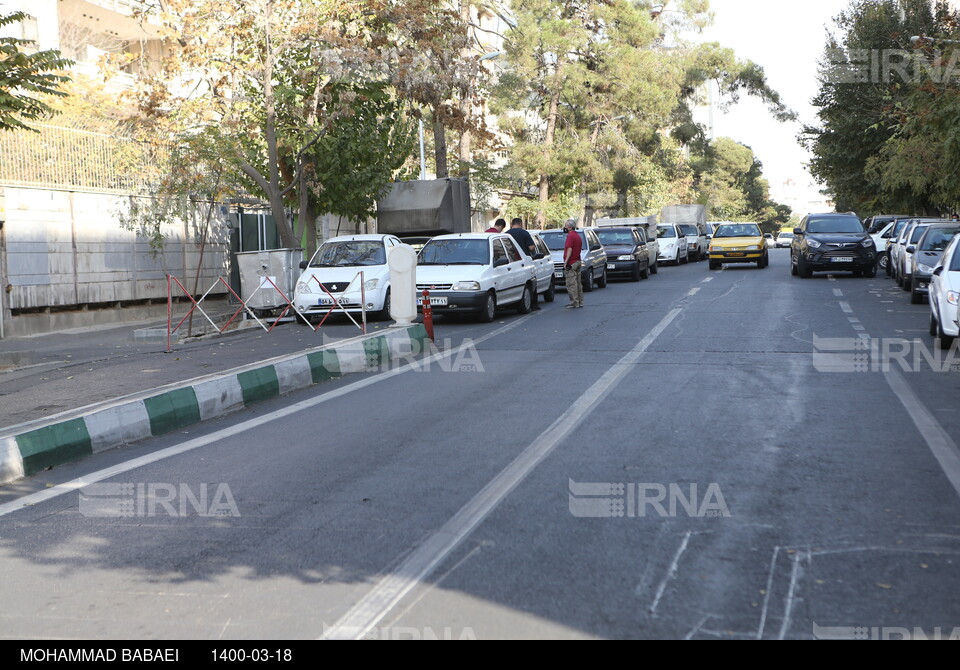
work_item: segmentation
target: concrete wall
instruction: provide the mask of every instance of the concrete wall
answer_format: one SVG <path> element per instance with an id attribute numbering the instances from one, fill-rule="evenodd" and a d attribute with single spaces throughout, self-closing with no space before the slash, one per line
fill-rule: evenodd
<path id="1" fill-rule="evenodd" d="M 140 301 L 166 298 L 166 273 L 176 275 L 189 289 L 199 260 L 200 214 L 196 225 L 188 222 L 165 227 L 166 242 L 162 252 L 154 256 L 146 240 L 120 227 L 116 214 L 130 202 L 125 196 L 6 187 L 5 192 L 5 268 L 7 288 L 3 307 L 14 310 L 54 307 L 81 307 L 87 304 Z M 211 227 L 205 251 L 200 284 L 201 294 L 220 277 L 229 274 L 229 232 L 222 212 L 218 209 Z M 219 294 L 227 291 L 219 287 L 212 293 Z"/>
<path id="2" fill-rule="evenodd" d="M 54 49 L 59 49 L 58 0 L 4 0 L 0 7 L 0 13 L 6 14 L 18 11 L 22 11 L 37 19 L 38 35 L 38 46 L 39 50 Z M 19 24 L 14 24 L 0 29 L 5 36 L 21 37 Z"/>

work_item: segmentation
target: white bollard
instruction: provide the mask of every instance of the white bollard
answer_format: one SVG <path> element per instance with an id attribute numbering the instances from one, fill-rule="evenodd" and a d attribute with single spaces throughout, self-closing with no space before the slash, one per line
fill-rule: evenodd
<path id="1" fill-rule="evenodd" d="M 417 310 L 416 281 L 416 270 L 418 258 L 416 251 L 408 245 L 399 245 L 390 249 L 388 255 L 388 262 L 390 270 L 390 290 L 391 294 L 390 315 L 396 322 L 398 326 L 407 326 L 412 325 L 418 314 Z"/>

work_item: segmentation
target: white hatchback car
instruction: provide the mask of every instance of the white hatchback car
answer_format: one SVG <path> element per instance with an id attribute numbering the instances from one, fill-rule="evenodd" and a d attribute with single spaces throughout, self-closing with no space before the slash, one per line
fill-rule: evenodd
<path id="1" fill-rule="evenodd" d="M 327 314 L 336 302 L 341 310 L 353 313 L 363 311 L 361 298 L 365 299 L 366 312 L 375 312 L 382 317 L 389 316 L 390 300 L 390 272 L 387 263 L 387 250 L 403 243 L 393 235 L 352 235 L 332 238 L 321 244 L 309 262 L 301 263 L 302 273 L 298 281 L 293 301 L 298 310 L 308 318 Z"/>
<path id="2" fill-rule="evenodd" d="M 939 340 L 939 347 L 944 350 L 949 349 L 960 334 L 960 314 L 957 309 L 960 304 L 960 234 L 946 247 L 939 266 L 934 270 L 929 289 L 930 319 L 930 334 Z"/>
<path id="3" fill-rule="evenodd" d="M 684 264 L 689 262 L 688 242 L 679 227 L 675 224 L 661 224 L 657 226 L 657 232 L 659 247 L 658 262 L 664 263 L 671 262 L 677 265 Z"/>
<path id="4" fill-rule="evenodd" d="M 431 306 L 435 313 L 473 313 L 483 322 L 494 321 L 497 308 L 513 305 L 522 315 L 532 311 L 533 291 L 537 290 L 537 268 L 534 260 L 522 253 L 512 236 L 503 234 L 473 233 L 437 236 L 429 241 L 420 252 L 416 275 L 417 279 L 418 305 L 422 304 L 421 291 L 429 291 Z"/>

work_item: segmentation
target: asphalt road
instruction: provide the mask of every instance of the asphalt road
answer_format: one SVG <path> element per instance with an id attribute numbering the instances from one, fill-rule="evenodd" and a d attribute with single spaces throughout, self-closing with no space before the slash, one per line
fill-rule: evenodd
<path id="1" fill-rule="evenodd" d="M 507 312 L 492 325 L 437 320 L 446 358 L 412 364 L 404 374 L 351 377 L 136 447 L 104 453 L 0 489 L 0 602 L 0 636 L 39 638 L 582 638 L 796 638 L 949 634 L 960 625 L 960 451 L 956 401 L 960 372 L 882 355 L 914 337 L 931 350 L 925 306 L 913 306 L 888 278 L 790 277 L 787 250 L 775 250 L 768 270 L 732 267 L 710 273 L 705 263 L 667 268 L 642 283 L 616 283 L 586 295 L 584 310 L 564 311 L 565 297 L 526 318 Z M 78 478 L 131 487 L 77 491 L 69 483 Z M 100 516 L 104 499 L 126 501 L 125 517 Z M 840 339 L 841 358 L 822 356 L 827 345 L 815 338 Z M 861 335 L 877 338 L 878 354 L 855 349 Z M 279 422 L 270 413 L 297 403 L 299 412 Z M 47 498 L 19 506 L 31 494 Z M 207 505 L 193 500 L 207 488 Z"/>

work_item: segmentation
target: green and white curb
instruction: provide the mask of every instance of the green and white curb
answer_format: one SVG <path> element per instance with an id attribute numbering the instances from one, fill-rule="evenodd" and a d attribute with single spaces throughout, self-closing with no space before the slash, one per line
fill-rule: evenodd
<path id="1" fill-rule="evenodd" d="M 250 405 L 349 374 L 367 371 L 398 358 L 410 359 L 415 354 L 425 351 L 428 340 L 424 327 L 418 324 L 410 327 L 389 329 L 380 333 L 354 338 L 315 349 L 267 360 L 219 374 L 170 385 L 135 395 L 66 412 L 44 419 L 0 430 L 0 485 L 49 468 L 106 450 L 134 443 L 240 410 Z"/>

